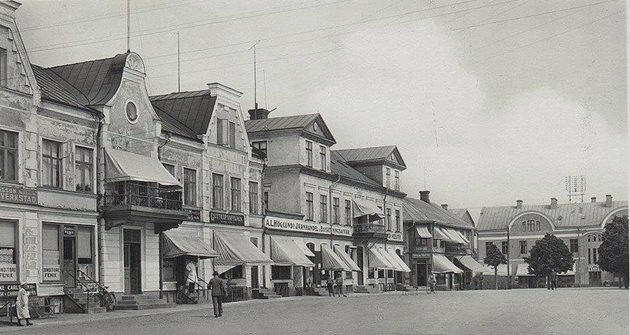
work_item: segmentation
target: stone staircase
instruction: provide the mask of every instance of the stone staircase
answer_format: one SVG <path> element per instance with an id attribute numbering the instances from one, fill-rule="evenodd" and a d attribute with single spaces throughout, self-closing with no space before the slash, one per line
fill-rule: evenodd
<path id="1" fill-rule="evenodd" d="M 153 295 L 138 294 L 136 295 L 124 295 L 117 299 L 115 310 L 144 310 L 148 309 L 169 308 L 176 306 L 176 304 L 167 302 L 165 299 L 161 299 Z"/>
<path id="2" fill-rule="evenodd" d="M 65 294 L 64 301 L 64 313 L 85 313 L 89 314 L 106 312 L 106 308 L 100 306 L 100 298 L 94 295 L 90 295 L 79 288 L 67 288 L 63 290 Z"/>
<path id="3" fill-rule="evenodd" d="M 252 289 L 252 298 L 255 299 L 272 299 L 281 298 L 282 296 L 277 294 L 272 290 L 263 288 L 260 288 L 256 289 Z"/>
<path id="4" fill-rule="evenodd" d="M 353 292 L 356 293 L 377 293 L 381 292 L 378 288 L 369 286 L 355 286 Z"/>

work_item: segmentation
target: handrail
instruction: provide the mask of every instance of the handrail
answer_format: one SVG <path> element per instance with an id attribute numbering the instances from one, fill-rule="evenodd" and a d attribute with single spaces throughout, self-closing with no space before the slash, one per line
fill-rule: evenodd
<path id="1" fill-rule="evenodd" d="M 89 292 L 90 290 L 90 288 L 78 278 L 74 274 L 67 270 L 63 270 L 64 273 L 68 274 L 77 282 L 82 286 L 86 289 L 85 290 Z M 82 271 L 80 270 L 76 270 L 80 272 Z"/>
<path id="2" fill-rule="evenodd" d="M 85 278 L 89 279 L 90 281 L 94 283 L 102 290 L 107 291 L 107 287 L 106 287 L 99 282 L 94 279 L 80 269 L 77 269 L 78 272 L 82 274 Z M 78 280 L 80 280 L 79 278 Z"/>

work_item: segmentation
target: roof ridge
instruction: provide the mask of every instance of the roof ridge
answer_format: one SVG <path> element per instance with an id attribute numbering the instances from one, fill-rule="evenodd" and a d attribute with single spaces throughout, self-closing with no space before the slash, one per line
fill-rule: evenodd
<path id="1" fill-rule="evenodd" d="M 314 116 L 320 116 L 320 114 L 318 113 L 311 113 L 307 114 L 297 114 L 286 116 L 282 116 L 270 117 L 263 119 L 256 119 L 252 120 L 252 119 L 245 121 L 259 121 L 276 119 L 283 118 L 297 117 Z"/>
<path id="2" fill-rule="evenodd" d="M 110 59 L 114 59 L 117 56 L 123 54 L 127 54 L 130 52 L 124 52 L 126 53 L 116 54 L 111 57 L 107 57 L 89 60 L 82 61 L 73 63 L 62 64 L 48 67 L 43 68 L 46 69 L 51 69 L 55 68 L 68 66 L 81 64 L 91 62 L 101 61 Z"/>
<path id="3" fill-rule="evenodd" d="M 393 148 L 398 147 L 394 144 L 390 145 L 387 145 L 373 146 L 354 148 L 340 149 L 330 150 L 333 151 L 338 151 L 355 150 L 367 149 L 376 148 L 382 148 L 391 147 Z"/>
<path id="4" fill-rule="evenodd" d="M 206 89 L 204 90 L 189 91 L 177 92 L 172 92 L 170 93 L 157 95 L 149 96 L 149 99 L 152 100 L 155 98 L 164 97 L 171 95 L 180 94 L 190 93 L 205 92 L 210 93 L 210 89 Z M 182 99 L 186 98 L 190 98 L 192 96 L 183 96 L 179 97 L 175 97 L 168 100 L 171 100 Z M 158 100 L 166 100 L 161 98 L 159 99 L 155 99 Z"/>
<path id="5" fill-rule="evenodd" d="M 49 69 L 50 68 L 44 68 L 40 66 L 36 65 L 35 66 L 42 70 L 43 73 L 48 76 L 52 79 L 54 80 L 57 78 L 75 90 L 77 94 L 84 98 L 86 102 L 90 103 L 89 102 L 89 100 L 85 94 L 80 90 L 70 83 L 63 77 L 59 75 L 54 71 Z M 89 105 L 79 101 L 77 101 L 77 103 L 87 108 L 91 105 Z M 64 87 L 62 88 L 67 91 L 68 91 L 68 93 L 74 96 L 74 93 L 70 92 Z M 55 76 L 55 79 L 51 78 L 51 74 Z"/>

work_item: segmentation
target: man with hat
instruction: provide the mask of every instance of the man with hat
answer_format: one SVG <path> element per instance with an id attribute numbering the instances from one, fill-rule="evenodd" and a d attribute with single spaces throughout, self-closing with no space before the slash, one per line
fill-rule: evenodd
<path id="1" fill-rule="evenodd" d="M 22 326 L 21 319 L 24 319 L 27 327 L 33 324 L 30 321 L 29 303 L 28 292 L 26 291 L 27 285 L 26 283 L 20 283 L 20 289 L 17 296 L 16 301 L 16 309 L 18 326 Z"/>
<path id="2" fill-rule="evenodd" d="M 222 300 L 226 293 L 225 285 L 223 280 L 217 275 L 219 275 L 217 271 L 213 271 L 213 277 L 208 284 L 208 288 L 211 292 L 213 307 L 215 318 L 222 316 Z"/>

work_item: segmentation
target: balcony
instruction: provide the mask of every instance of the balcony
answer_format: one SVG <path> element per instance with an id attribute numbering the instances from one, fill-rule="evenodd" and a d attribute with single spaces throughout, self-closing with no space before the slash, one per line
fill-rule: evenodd
<path id="1" fill-rule="evenodd" d="M 155 183 L 129 182 L 118 182 L 107 185 L 103 203 L 107 229 L 124 224 L 135 224 L 154 223 L 156 232 L 165 230 L 176 227 L 187 218 L 187 212 L 182 209 L 182 194 L 180 188 L 166 187 L 161 187 Z"/>
<path id="2" fill-rule="evenodd" d="M 358 239 L 365 240 L 386 240 L 388 235 L 385 229 L 385 226 L 381 224 L 375 223 L 369 222 L 371 223 L 354 223 L 353 228 L 353 236 Z"/>

